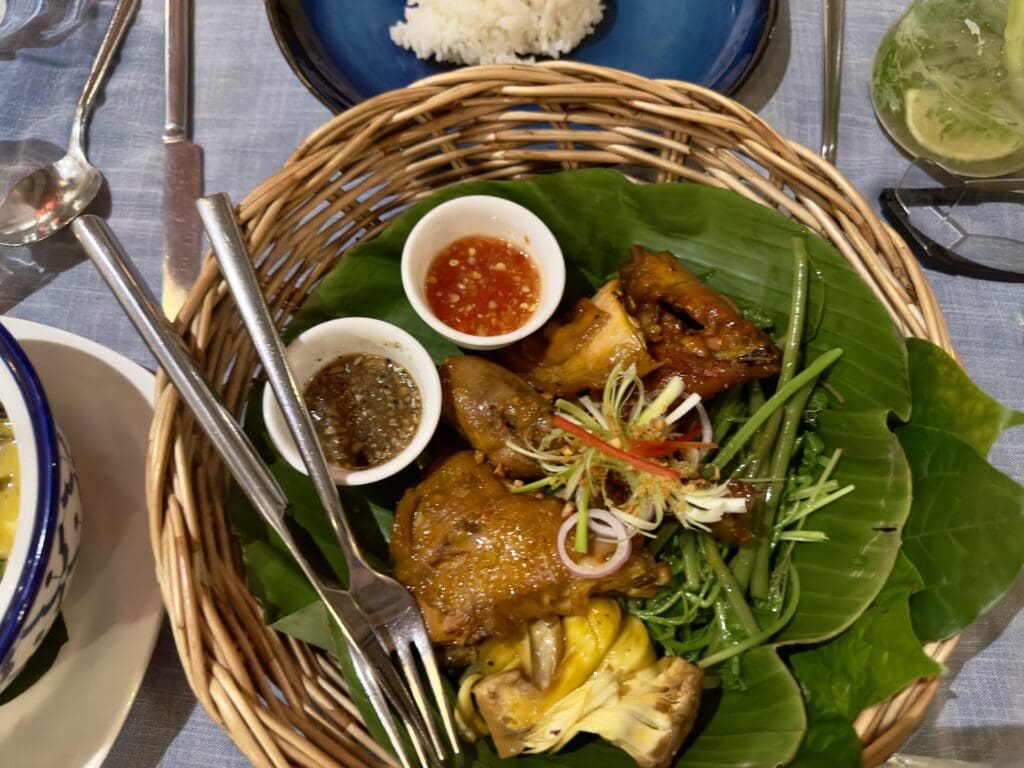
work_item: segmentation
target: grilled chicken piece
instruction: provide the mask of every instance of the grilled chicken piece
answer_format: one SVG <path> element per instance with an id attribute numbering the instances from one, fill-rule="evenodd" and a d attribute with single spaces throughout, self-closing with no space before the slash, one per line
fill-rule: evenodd
<path id="1" fill-rule="evenodd" d="M 472 447 L 485 453 L 492 463 L 502 469 L 507 476 L 524 479 L 540 478 L 543 472 L 538 462 L 507 447 L 509 441 L 522 446 L 535 446 L 551 429 L 552 416 L 550 403 L 520 377 L 496 363 L 475 356 L 461 355 L 448 358 L 440 368 L 443 396 L 443 413 L 447 421 L 463 435 Z"/>
<path id="2" fill-rule="evenodd" d="M 651 354 L 661 364 L 645 382 L 654 389 L 676 376 L 682 377 L 687 392 L 700 394 L 705 399 L 738 383 L 775 374 L 779 371 L 780 353 L 768 335 L 743 318 L 738 309 L 728 298 L 704 284 L 691 273 L 669 252 L 651 253 L 640 246 L 633 246 L 629 259 L 620 271 L 627 302 L 640 324 Z"/>
<path id="3" fill-rule="evenodd" d="M 668 582 L 669 570 L 640 548 L 616 574 L 598 580 L 575 577 L 564 567 L 556 551 L 556 537 L 562 522 L 563 502 L 553 497 L 534 494 L 511 494 L 487 463 L 478 462 L 470 450 L 451 455 L 418 485 L 406 492 L 396 511 L 391 546 L 396 578 L 413 592 L 422 611 L 432 642 L 441 645 L 470 645 L 492 636 L 508 636 L 529 620 L 553 614 L 580 614 L 591 595 L 616 593 L 639 596 L 652 596 L 657 586 Z"/>
<path id="4" fill-rule="evenodd" d="M 502 360 L 540 390 L 559 396 L 573 395 L 583 390 L 603 387 L 608 376 L 618 364 L 636 364 L 639 375 L 643 376 L 656 367 L 655 360 L 649 355 L 640 327 L 624 308 L 619 280 L 613 279 L 602 287 L 593 297 L 580 300 L 575 306 L 564 324 L 549 323 L 541 334 L 535 334 L 505 352 Z"/>
<path id="5" fill-rule="evenodd" d="M 729 491 L 731 496 L 742 496 L 746 503 L 746 512 L 724 514 L 718 522 L 708 524 L 709 531 L 714 537 L 722 541 L 733 544 L 744 544 L 754 539 L 754 532 L 752 526 L 752 512 L 759 493 L 753 485 L 740 480 L 733 479 L 729 481 Z"/>

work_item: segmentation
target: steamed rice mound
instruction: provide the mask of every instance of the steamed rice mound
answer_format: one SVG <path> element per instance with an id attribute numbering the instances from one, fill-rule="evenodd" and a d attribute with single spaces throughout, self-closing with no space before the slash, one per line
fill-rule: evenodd
<path id="1" fill-rule="evenodd" d="M 433 56 L 439 61 L 461 64 L 503 63 L 533 60 L 533 54 L 556 58 L 576 47 L 600 22 L 604 10 L 600 0 L 409 0 L 404 19 L 390 28 L 391 39 L 401 47 L 411 50 L 422 60 Z"/>

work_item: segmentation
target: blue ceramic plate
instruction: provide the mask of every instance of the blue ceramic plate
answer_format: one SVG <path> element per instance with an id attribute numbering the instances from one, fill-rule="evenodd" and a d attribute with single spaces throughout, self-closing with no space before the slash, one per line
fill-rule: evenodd
<path id="1" fill-rule="evenodd" d="M 649 77 L 685 80 L 728 94 L 737 88 L 759 59 L 775 19 L 777 0 L 605 0 L 605 16 L 599 27 L 567 58 L 630 71 Z M 422 60 L 391 42 L 388 28 L 403 17 L 404 0 L 265 0 L 268 17 L 282 51 L 301 80 L 328 106 L 337 111 L 382 92 L 406 86 L 415 80 L 453 68 L 448 65 Z"/>

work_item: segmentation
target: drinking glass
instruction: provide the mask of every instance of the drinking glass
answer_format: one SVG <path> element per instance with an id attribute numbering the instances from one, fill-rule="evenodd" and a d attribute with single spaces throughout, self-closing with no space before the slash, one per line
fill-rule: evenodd
<path id="1" fill-rule="evenodd" d="M 13 56 L 20 48 L 49 47 L 58 43 L 74 31 L 83 21 L 87 12 L 96 4 L 96 0 L 0 0 L 0 58 Z"/>
<path id="2" fill-rule="evenodd" d="M 916 0 L 884 37 L 875 57 L 872 80 L 872 100 L 880 122 L 893 139 L 912 156 L 929 158 L 952 172 L 971 177 L 994 177 L 1024 169 L 1024 0 Z"/>

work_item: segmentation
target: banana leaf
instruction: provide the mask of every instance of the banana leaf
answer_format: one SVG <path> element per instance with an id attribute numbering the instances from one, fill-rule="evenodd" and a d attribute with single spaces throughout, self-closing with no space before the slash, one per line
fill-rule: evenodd
<path id="1" fill-rule="evenodd" d="M 783 329 L 789 312 L 793 237 L 804 238 L 813 266 L 809 316 L 813 321 L 806 355 L 812 358 L 831 348 L 842 347 L 846 353 L 826 376 L 844 403 L 822 421 L 831 449 L 842 448 L 846 457 L 836 474 L 839 480 L 865 489 L 822 511 L 814 526 L 829 529 L 828 541 L 799 545 L 794 561 L 805 587 L 796 617 L 781 639 L 788 643 L 822 641 L 843 631 L 866 610 L 886 581 L 899 551 L 901 530 L 910 508 L 910 474 L 902 450 L 887 425 L 887 417 L 909 418 L 910 404 L 906 349 L 888 315 L 867 286 L 829 244 L 788 219 L 729 192 L 692 184 L 634 185 L 612 170 L 587 170 L 509 182 L 477 182 L 452 187 L 426 199 L 396 218 L 380 238 L 354 247 L 320 285 L 288 329 L 290 338 L 318 322 L 340 316 L 373 316 L 399 324 L 416 336 L 438 362 L 459 351 L 435 335 L 413 312 L 402 292 L 399 264 L 402 243 L 417 220 L 435 205 L 458 195 L 493 194 L 519 202 L 540 215 L 558 238 L 567 262 L 566 306 L 592 292 L 617 271 L 632 244 L 673 252 L 690 269 L 744 308 L 756 309 Z M 773 650 L 765 648 L 746 654 L 752 678 L 774 684 L 763 700 L 746 691 L 727 694 L 713 717 L 680 759 L 680 765 L 782 765 L 793 756 L 805 727 L 800 691 Z M 294 592 L 285 600 L 288 560 L 243 504 L 233 505 L 236 528 L 243 541 L 254 590 L 275 625 L 314 642 L 330 637 L 326 628 L 315 625 L 325 617 Z M 308 482 L 274 456 L 270 466 L 288 490 L 296 520 L 307 529 L 342 576 L 343 565 Z M 344 500 L 369 531 L 378 528 L 370 549 L 384 556 L 380 528 L 387 529 L 388 511 L 410 482 L 408 476 L 387 481 Z M 543 757 L 544 765 L 600 764 L 610 748 L 594 741 L 564 755 Z M 252 408 L 251 432 L 268 448 L 257 410 Z M 730 717 L 730 708 L 751 713 L 748 717 Z"/>
<path id="2" fill-rule="evenodd" d="M 798 547 L 797 567 L 808 571 L 800 607 L 784 638 L 786 642 L 820 641 L 836 634 L 857 619 L 882 587 L 899 550 L 899 533 L 910 507 L 909 469 L 885 421 L 890 412 L 902 419 L 909 417 L 910 397 L 905 345 L 874 294 L 833 247 L 790 220 L 727 191 L 692 184 L 634 185 L 612 170 L 587 170 L 509 182 L 480 182 L 458 185 L 432 196 L 397 218 L 379 238 L 353 248 L 321 284 L 289 329 L 290 337 L 323 320 L 341 316 L 375 316 L 403 326 L 419 339 L 438 362 L 459 351 L 422 323 L 404 297 L 399 268 L 402 246 L 410 230 L 427 211 L 456 195 L 491 194 L 514 200 L 535 212 L 553 230 L 567 260 L 566 306 L 591 293 L 616 272 L 633 244 L 672 252 L 694 273 L 708 276 L 708 282 L 743 308 L 755 308 L 783 329 L 790 310 L 792 237 L 804 238 L 814 268 L 808 315 L 812 322 L 806 354 L 811 359 L 834 347 L 843 347 L 843 358 L 828 374 L 829 384 L 842 395 L 844 417 L 856 420 L 855 429 L 833 429 L 827 445 L 851 457 L 842 465 L 841 481 L 886 489 L 887 494 L 859 493 L 822 512 L 821 518 L 845 529 L 829 541 L 813 547 Z M 856 455 L 865 459 L 854 466 Z"/>
<path id="3" fill-rule="evenodd" d="M 963 629 L 1011 587 L 1024 562 L 1024 489 L 986 463 L 988 450 L 1003 430 L 1024 423 L 1024 414 L 1003 407 L 977 388 L 951 357 L 930 342 L 911 338 L 908 343 L 913 416 L 911 423 L 898 426 L 895 431 L 910 465 L 913 482 L 912 512 L 904 529 L 902 554 L 887 583 L 871 607 L 849 629 L 828 643 L 795 649 L 786 657 L 803 690 L 808 714 L 808 733 L 793 766 L 860 767 L 861 745 L 852 725 L 862 709 L 887 697 L 913 679 L 938 673 L 938 665 L 923 653 L 920 643 L 949 637 Z M 853 677 L 846 671 L 856 668 L 861 672 Z"/>

